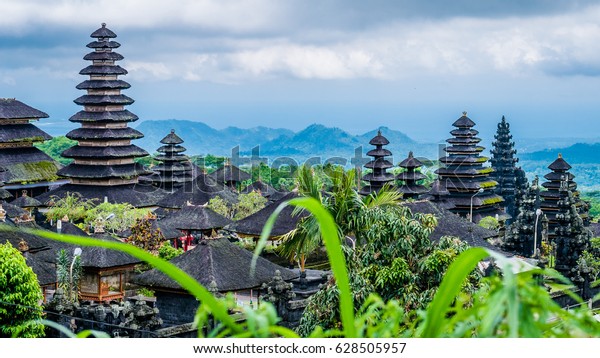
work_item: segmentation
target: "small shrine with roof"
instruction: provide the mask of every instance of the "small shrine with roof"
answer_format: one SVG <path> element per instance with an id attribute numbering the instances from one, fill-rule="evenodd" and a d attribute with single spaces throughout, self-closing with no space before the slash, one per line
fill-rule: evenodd
<path id="1" fill-rule="evenodd" d="M 150 177 L 154 185 L 162 188 L 168 191 L 172 191 L 193 180 L 193 168 L 188 156 L 183 154 L 187 149 L 181 145 L 184 141 L 176 134 L 174 130 L 170 130 L 172 131 L 160 141 L 163 145 L 156 150 L 161 153 L 154 158 L 161 163 L 151 168 L 155 173 Z"/>
<path id="2" fill-rule="evenodd" d="M 427 193 L 429 190 L 424 186 L 418 183 L 427 177 L 418 170 L 424 164 L 416 158 L 415 158 L 412 151 L 410 151 L 408 157 L 399 164 L 400 167 L 406 169 L 395 178 L 404 182 L 398 187 L 398 191 L 400 191 L 405 199 L 418 199 L 423 194 Z"/>
<path id="3" fill-rule="evenodd" d="M 393 154 L 387 149 L 382 147 L 389 144 L 389 140 L 383 136 L 380 129 L 376 135 L 368 143 L 376 147 L 366 154 L 374 158 L 363 166 L 366 168 L 371 170 L 371 172 L 366 174 L 362 177 L 362 180 L 368 182 L 369 184 L 361 188 L 360 194 L 365 195 L 378 192 L 386 183 L 393 183 L 394 179 L 395 179 L 393 174 L 387 172 L 387 169 L 393 167 L 393 164 L 385 158 Z"/>
<path id="4" fill-rule="evenodd" d="M 47 114 L 13 98 L 0 98 L 0 179 L 5 185 L 4 190 L 8 191 L 15 197 L 19 196 L 24 189 L 31 196 L 37 195 L 47 191 L 51 185 L 61 184 L 57 172 L 62 166 L 39 149 L 33 145 L 53 138 L 48 134 L 31 123 L 40 119 L 49 117 Z"/>
<path id="5" fill-rule="evenodd" d="M 497 182 L 488 177 L 493 172 L 492 168 L 483 166 L 489 160 L 480 154 L 485 148 L 479 145 L 481 139 L 477 137 L 478 131 L 474 129 L 475 124 L 464 111 L 462 116 L 452 124 L 457 128 L 450 132 L 453 137 L 447 140 L 448 145 L 445 149 L 447 155 L 439 159 L 442 165 L 436 172 L 449 193 L 446 199 L 452 204 L 451 211 L 465 217 L 469 217 L 473 222 L 477 222 L 486 216 L 505 215 L 499 206 L 504 201 L 502 197 L 495 193 Z"/>

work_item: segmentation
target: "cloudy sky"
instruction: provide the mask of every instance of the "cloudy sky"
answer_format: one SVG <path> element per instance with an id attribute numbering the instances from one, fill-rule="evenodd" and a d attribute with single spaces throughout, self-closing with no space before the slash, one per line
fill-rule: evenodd
<path id="1" fill-rule="evenodd" d="M 491 134 L 503 114 L 511 123 L 515 137 L 600 137 L 600 1 L 550 0 L 371 0 L 367 1 L 317 0 L 175 0 L 169 1 L 115 0 L 1 0 L 0 5 L 0 97 L 15 97 L 51 115 L 48 124 L 63 121 L 80 109 L 72 101 L 83 93 L 74 87 L 85 78 L 77 73 L 88 64 L 82 58 L 88 51 L 89 36 L 103 22 L 118 35 L 119 51 L 126 58 L 119 64 L 130 72 L 125 78 L 133 87 L 123 92 L 137 101 L 129 108 L 142 119 L 186 119 L 202 121 L 216 128 L 266 126 L 301 129 L 314 122 L 338 127 L 357 134 L 383 126 L 401 130 L 417 140 L 434 141 L 447 137 L 452 123 L 465 109 L 483 134 Z"/>

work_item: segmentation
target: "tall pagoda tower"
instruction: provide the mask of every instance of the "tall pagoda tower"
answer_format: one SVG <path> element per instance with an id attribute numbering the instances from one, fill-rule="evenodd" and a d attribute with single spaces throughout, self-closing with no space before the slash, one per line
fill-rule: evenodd
<path id="1" fill-rule="evenodd" d="M 48 114 L 29 106 L 24 103 L 13 98 L 0 98 L 0 180 L 6 184 L 4 190 L 10 191 L 15 197 L 26 189 L 29 195 L 36 195 L 47 191 L 50 185 L 59 183 L 57 172 L 62 166 L 33 145 L 53 138 L 32 123 L 42 118 L 47 118 Z"/>
<path id="2" fill-rule="evenodd" d="M 403 198 L 407 199 L 411 198 L 414 199 L 418 199 L 420 195 L 428 192 L 428 189 L 424 186 L 417 183 L 427 177 L 419 171 L 417 171 L 423 164 L 416 158 L 414 158 L 412 150 L 410 151 L 408 157 L 398 165 L 406 170 L 395 177 L 405 183 L 397 188 L 403 194 Z"/>
<path id="3" fill-rule="evenodd" d="M 113 51 L 121 46 L 113 40 L 117 35 L 104 24 L 91 34 L 93 41 L 87 44 L 93 51 L 84 56 L 84 60 L 92 61 L 90 65 L 82 69 L 79 73 L 90 77 L 77 85 L 76 89 L 85 90 L 85 94 L 73 101 L 84 108 L 71 117 L 69 121 L 82 124 L 80 128 L 70 131 L 66 136 L 71 139 L 75 140 L 79 143 L 61 153 L 63 157 L 73 159 L 72 163 L 60 170 L 59 174 L 70 179 L 71 183 L 57 189 L 54 195 L 60 197 L 69 192 L 77 192 L 87 199 L 98 199 L 113 202 L 127 202 L 137 207 L 152 206 L 158 199 L 147 196 L 158 196 L 157 188 L 146 193 L 138 182 L 138 176 L 150 174 L 141 164 L 135 163 L 133 159 L 149 155 L 146 151 L 131 143 L 131 141 L 143 137 L 142 133 L 127 126 L 139 117 L 124 108 L 135 101 L 120 91 L 130 88 L 130 84 L 118 78 L 128 72 L 115 63 L 123 59 L 122 55 Z M 45 196 L 38 200 L 45 201 L 50 198 Z"/>
<path id="4" fill-rule="evenodd" d="M 492 157 L 490 160 L 491 166 L 494 171 L 490 174 L 490 178 L 498 182 L 495 192 L 504 199 L 504 207 L 507 213 L 511 218 L 515 218 L 518 213 L 516 205 L 517 190 L 516 183 L 517 169 L 516 164 L 519 160 L 516 156 L 517 152 L 514 148 L 515 143 L 512 140 L 512 136 L 510 132 L 510 125 L 502 115 L 502 119 L 497 128 L 497 132 L 494 136 L 495 140 L 492 144 L 493 148 L 491 150 Z M 509 217 L 508 222 L 512 220 Z"/>
<path id="5" fill-rule="evenodd" d="M 476 137 L 479 132 L 473 128 L 475 124 L 464 111 L 462 116 L 452 124 L 457 128 L 449 132 L 454 136 L 447 140 L 448 145 L 445 149 L 447 155 L 439 159 L 443 166 L 436 171 L 440 180 L 444 182 L 449 194 L 446 199 L 453 204 L 451 211 L 467 218 L 472 214 L 471 220 L 476 223 L 485 216 L 506 215 L 498 206 L 503 203 L 503 198 L 495 193 L 497 182 L 489 178 L 492 168 L 483 166 L 489 159 L 480 155 L 485 148 L 479 145 L 481 139 Z"/>
<path id="6" fill-rule="evenodd" d="M 551 240 L 556 237 L 555 230 L 559 225 L 559 221 L 556 215 L 560 214 L 559 201 L 567 198 L 569 192 L 572 194 L 571 205 L 574 205 L 578 214 L 581 218 L 586 226 L 589 225 L 590 219 L 587 204 L 580 199 L 577 189 L 577 185 L 574 180 L 575 176 L 568 171 L 572 168 L 564 159 L 560 153 L 557 159 L 547 167 L 552 171 L 543 177 L 548 180 L 541 185 L 547 189 L 540 194 L 543 200 L 541 206 L 542 210 L 549 220 L 549 236 Z"/>
<path id="7" fill-rule="evenodd" d="M 187 149 L 180 145 L 184 142 L 173 130 L 159 142 L 164 145 L 156 149 L 160 154 L 154 158 L 161 163 L 152 168 L 156 173 L 151 176 L 154 185 L 169 191 L 182 186 L 187 182 L 193 181 L 193 168 L 188 156 L 183 154 Z"/>
<path id="8" fill-rule="evenodd" d="M 376 148 L 371 150 L 366 154 L 374 158 L 363 166 L 373 171 L 363 176 L 362 180 L 369 182 L 369 185 L 365 186 L 360 190 L 360 194 L 365 195 L 378 192 L 386 183 L 394 182 L 394 175 L 390 173 L 387 173 L 387 169 L 393 167 L 393 164 L 385 158 L 393 154 L 387 149 L 382 147 L 389 144 L 388 139 L 383 136 L 379 130 L 376 136 L 369 141 L 369 144 L 374 145 Z"/>

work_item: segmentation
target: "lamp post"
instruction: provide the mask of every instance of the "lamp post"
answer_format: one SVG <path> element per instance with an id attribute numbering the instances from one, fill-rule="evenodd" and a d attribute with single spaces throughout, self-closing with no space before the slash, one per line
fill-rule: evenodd
<path id="1" fill-rule="evenodd" d="M 72 262 L 70 266 L 69 275 L 69 301 L 72 302 L 73 281 L 72 274 L 73 268 L 76 258 L 80 256 L 82 252 L 81 248 L 78 247 L 74 250 Z"/>
<path id="2" fill-rule="evenodd" d="M 479 188 L 479 189 L 476 193 L 471 196 L 470 203 L 470 222 L 473 222 L 473 198 L 477 195 L 481 193 L 483 193 L 484 189 L 483 188 Z"/>
<path id="3" fill-rule="evenodd" d="M 536 255 L 537 248 L 537 244 L 538 220 L 542 213 L 542 210 L 539 208 L 535 211 L 536 217 L 534 228 L 534 240 L 533 257 L 537 256 Z"/>

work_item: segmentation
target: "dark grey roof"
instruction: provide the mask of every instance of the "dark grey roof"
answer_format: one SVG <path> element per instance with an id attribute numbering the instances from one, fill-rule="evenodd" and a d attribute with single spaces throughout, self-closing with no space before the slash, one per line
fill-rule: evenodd
<path id="1" fill-rule="evenodd" d="M 594 237 L 600 237 L 600 223 L 591 223 L 589 227 L 590 229 L 594 235 Z"/>
<path id="2" fill-rule="evenodd" d="M 86 95 L 81 96 L 74 100 L 74 103 L 81 105 L 129 105 L 135 102 L 133 99 L 127 96 L 122 94 L 114 95 Z"/>
<path id="3" fill-rule="evenodd" d="M 24 103 L 13 98 L 0 98 L 0 124 L 2 119 L 26 119 L 45 118 L 50 117 L 46 113 L 38 110 L 25 104 Z"/>
<path id="4" fill-rule="evenodd" d="M 151 230 L 160 230 L 160 232 L 164 238 L 164 239 L 169 240 L 183 236 L 183 232 L 177 229 L 166 227 L 161 227 L 159 224 L 159 220 L 150 220 Z M 120 238 L 128 238 L 131 234 L 131 229 L 129 229 L 124 231 L 117 234 Z M 155 210 L 154 213 L 160 216 Z"/>
<path id="5" fill-rule="evenodd" d="M 71 163 L 58 171 L 59 175 L 67 177 L 96 179 L 105 178 L 129 178 L 140 175 L 149 174 L 151 173 L 138 163 L 115 165 L 88 165 Z"/>
<path id="6" fill-rule="evenodd" d="M 42 205 L 38 200 L 27 195 L 23 195 L 10 202 L 12 203 L 10 204 L 23 208 L 29 208 L 38 207 Z"/>
<path id="7" fill-rule="evenodd" d="M 96 48 L 106 49 L 110 49 L 117 48 L 121 46 L 119 42 L 113 41 L 93 41 L 85 45 L 89 48 L 91 48 L 98 49 Z"/>
<path id="8" fill-rule="evenodd" d="M 149 154 L 144 150 L 135 145 L 103 147 L 84 147 L 76 145 L 65 150 L 61 155 L 62 157 L 69 158 L 115 158 L 138 157 L 142 157 Z"/>
<path id="9" fill-rule="evenodd" d="M 142 138 L 144 135 L 140 132 L 132 128 L 127 127 L 123 128 L 81 128 L 75 129 L 67 133 L 66 137 L 70 139 L 79 140 L 94 140 L 127 139 L 135 139 Z"/>
<path id="10" fill-rule="evenodd" d="M 484 247 L 499 252 L 503 251 L 489 243 L 486 239 L 497 237 L 498 233 L 494 231 L 486 229 L 476 224 L 472 223 L 461 217 L 453 213 L 434 202 L 425 200 L 402 203 L 414 213 L 433 214 L 438 220 L 438 225 L 430 236 L 430 240 L 437 241 L 444 236 L 452 236 L 457 237 L 466 242 L 473 247 Z"/>
<path id="11" fill-rule="evenodd" d="M 36 275 L 38 282 L 41 286 L 50 285 L 54 284 L 58 282 L 56 272 L 56 265 L 52 263 L 44 261 L 39 256 L 32 254 L 26 254 L 25 257 L 27 265 L 31 268 Z"/>
<path id="12" fill-rule="evenodd" d="M 58 179 L 57 172 L 61 165 L 39 149 L 34 147 L 27 147 L 25 148 L 6 148 L 0 149 L 0 180 L 7 184 L 19 184 L 23 182 L 31 183 L 34 182 L 54 181 Z"/>
<path id="13" fill-rule="evenodd" d="M 567 162 L 563 159 L 561 154 L 559 154 L 557 159 L 552 163 L 548 166 L 548 168 L 554 171 L 566 171 L 572 168 Z"/>
<path id="14" fill-rule="evenodd" d="M 237 167 L 233 165 L 225 165 L 209 175 L 220 183 L 233 182 L 241 182 L 246 180 L 251 179 L 251 175 L 241 170 Z"/>
<path id="15" fill-rule="evenodd" d="M 260 237 L 264 226 L 268 219 L 278 206 L 284 202 L 297 197 L 298 193 L 292 192 L 287 194 L 282 198 L 272 203 L 255 213 L 250 215 L 243 219 L 234 222 L 227 226 L 225 229 L 241 234 Z M 295 229 L 297 224 L 300 219 L 309 215 L 308 212 L 304 211 L 296 215 L 292 215 L 296 207 L 288 206 L 282 210 L 277 218 L 271 232 L 270 236 L 273 237 L 284 235 Z"/>
<path id="16" fill-rule="evenodd" d="M 218 291 L 225 292 L 255 288 L 272 279 L 278 269 L 284 280 L 290 280 L 299 277 L 296 273 L 273 263 L 261 257 L 258 257 L 254 275 L 251 274 L 251 263 L 253 256 L 251 252 L 235 245 L 225 238 L 203 240 L 194 248 L 171 260 L 171 262 L 207 288 L 211 282 L 215 281 Z M 143 273 L 133 279 L 135 283 L 153 288 L 182 289 L 179 285 L 158 270 L 154 269 Z"/>
<path id="17" fill-rule="evenodd" d="M 229 203 L 233 203 L 237 202 L 237 194 L 223 184 L 218 183 L 212 178 L 205 174 L 199 174 L 194 180 L 187 182 L 181 187 L 171 194 L 168 195 L 158 203 L 159 206 L 165 208 L 180 208 L 187 204 L 188 202 L 193 205 L 204 205 L 211 199 L 217 196 L 222 198 Z"/>
<path id="18" fill-rule="evenodd" d="M 114 32 L 107 28 L 106 27 L 106 23 L 102 23 L 100 28 L 93 32 L 90 36 L 90 37 L 97 38 L 114 38 L 118 36 L 114 33 Z"/>
<path id="19" fill-rule="evenodd" d="M 80 111 L 71 117 L 70 117 L 69 121 L 74 122 L 96 122 L 100 121 L 105 122 L 131 122 L 136 121 L 139 117 L 126 109 L 121 111 L 112 111 L 94 112 Z"/>
<path id="20" fill-rule="evenodd" d="M 184 142 L 177 134 L 176 136 L 174 129 L 172 129 L 170 133 L 161 140 L 160 143 L 167 144 L 180 144 Z"/>
<path id="21" fill-rule="evenodd" d="M 161 229 L 168 230 L 176 229 L 187 230 L 202 231 L 214 229 L 219 229 L 224 227 L 231 223 L 232 221 L 208 208 L 200 205 L 184 205 L 181 209 L 172 213 L 158 221 L 158 225 Z"/>
<path id="22" fill-rule="evenodd" d="M 6 212 L 7 217 L 11 218 L 15 218 L 24 215 L 24 214 L 28 214 L 28 211 L 20 207 L 13 205 L 9 203 L 3 203 L 2 206 Z"/>
<path id="23" fill-rule="evenodd" d="M 102 60 L 106 61 L 107 60 L 118 61 L 124 59 L 124 58 L 121 54 L 114 52 L 98 52 L 94 51 L 85 55 L 83 59 L 86 60 Z"/>
<path id="24" fill-rule="evenodd" d="M 475 122 L 474 122 L 468 117 L 466 112 L 463 112 L 463 115 L 452 124 L 454 127 L 465 128 L 469 128 L 475 126 Z"/>
<path id="25" fill-rule="evenodd" d="M 27 142 L 39 142 L 51 139 L 52 137 L 48 134 L 34 125 L 32 124 L 21 124 L 1 125 L 2 123 L 0 119 L 0 143 Z"/>
<path id="26" fill-rule="evenodd" d="M 422 162 L 415 158 L 412 151 L 410 151 L 408 157 L 402 161 L 399 165 L 400 167 L 407 168 L 417 168 L 423 166 Z"/>
<path id="27" fill-rule="evenodd" d="M 90 65 L 80 71 L 79 74 L 84 75 L 124 75 L 128 73 L 126 70 L 118 65 Z"/>
<path id="28" fill-rule="evenodd" d="M 242 192 L 243 193 L 247 194 L 253 192 L 258 192 L 264 197 L 269 197 L 276 192 L 278 191 L 271 186 L 259 180 L 252 183 L 243 189 Z"/>
<path id="29" fill-rule="evenodd" d="M 374 145 L 385 145 L 389 144 L 389 140 L 381 134 L 381 131 L 378 131 L 377 135 L 370 140 L 369 143 L 369 144 Z"/>
<path id="30" fill-rule="evenodd" d="M 36 197 L 41 202 L 46 205 L 57 197 L 60 198 L 64 197 L 69 193 L 79 193 L 84 199 L 96 199 L 99 203 L 103 201 L 105 197 L 112 203 L 128 203 L 136 207 L 148 207 L 155 206 L 167 194 L 164 190 L 155 187 L 151 185 L 135 184 L 112 186 L 96 186 L 86 185 L 66 184 Z"/>

